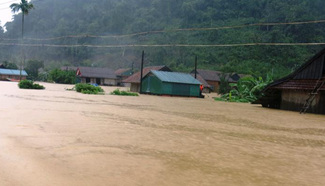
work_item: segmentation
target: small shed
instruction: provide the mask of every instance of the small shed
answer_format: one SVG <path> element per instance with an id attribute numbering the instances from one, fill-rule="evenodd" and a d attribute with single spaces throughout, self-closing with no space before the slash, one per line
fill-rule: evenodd
<path id="1" fill-rule="evenodd" d="M 26 79 L 28 75 L 25 70 L 19 71 L 21 70 L 9 69 L 0 69 L 0 80 L 9 81 L 13 81 L 20 80 L 20 76 L 21 74 L 21 79 L 24 80 Z"/>
<path id="2" fill-rule="evenodd" d="M 126 79 L 122 81 L 122 82 L 130 87 L 130 91 L 135 92 L 140 92 L 140 85 L 141 73 L 140 71 L 136 73 L 135 73 Z M 162 65 L 164 66 L 153 66 L 145 67 L 143 70 L 143 77 L 145 77 L 151 70 L 162 71 L 167 71 L 171 72 L 171 69 L 166 66 Z"/>
<path id="3" fill-rule="evenodd" d="M 325 49 L 323 49 L 299 68 L 295 71 L 289 75 L 270 84 L 264 89 L 264 96 L 255 102 L 255 104 L 262 104 L 263 107 L 275 108 L 279 109 L 297 111 L 302 111 L 302 109 L 307 108 L 306 112 L 313 113 L 321 114 L 325 114 Z M 310 103 L 308 107 L 304 107 L 308 99 L 310 100 Z M 311 100 L 308 98 L 314 98 Z"/>
<path id="4" fill-rule="evenodd" d="M 108 85 L 113 86 L 117 85 L 117 77 L 112 69 L 107 68 L 103 68 L 85 67 L 78 67 L 76 75 L 80 78 L 80 82 L 83 83 L 95 83 L 99 85 Z"/>
<path id="5" fill-rule="evenodd" d="M 143 79 L 142 89 L 143 93 L 161 95 L 181 96 L 194 97 L 200 97 L 200 82 L 194 78 L 189 74 L 175 72 L 171 72 L 159 71 L 151 70 Z"/>

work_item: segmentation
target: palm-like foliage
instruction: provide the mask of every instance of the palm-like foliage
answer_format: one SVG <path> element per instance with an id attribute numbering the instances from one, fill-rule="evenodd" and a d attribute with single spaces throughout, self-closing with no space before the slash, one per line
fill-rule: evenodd
<path id="1" fill-rule="evenodd" d="M 24 21 L 25 15 L 28 15 L 30 10 L 34 8 L 33 4 L 32 3 L 28 3 L 27 0 L 21 0 L 21 2 L 19 3 L 14 3 L 10 5 L 11 11 L 15 13 L 21 11 L 22 11 L 22 41 L 23 43 L 24 35 Z M 21 81 L 21 76 L 22 70 L 24 67 L 25 59 L 24 50 L 23 52 L 23 60 L 20 70 L 20 79 Z"/>
<path id="2" fill-rule="evenodd" d="M 262 80 L 264 79 L 260 77 L 259 78 L 249 77 L 245 77 L 241 79 L 236 83 L 230 84 L 230 85 L 232 89 L 229 93 L 225 94 L 221 97 L 221 100 L 233 102 L 253 102 L 262 96 L 262 91 L 268 84 L 272 82 L 272 78 L 269 76 L 267 76 L 266 80 Z"/>
<path id="3" fill-rule="evenodd" d="M 22 11 L 22 38 L 23 40 L 24 32 L 24 16 L 29 14 L 29 11 L 34 8 L 33 4 L 32 3 L 28 3 L 27 0 L 21 0 L 21 2 L 19 3 L 14 3 L 10 5 L 10 7 L 12 11 L 12 12 L 16 13 L 17 12 Z"/>

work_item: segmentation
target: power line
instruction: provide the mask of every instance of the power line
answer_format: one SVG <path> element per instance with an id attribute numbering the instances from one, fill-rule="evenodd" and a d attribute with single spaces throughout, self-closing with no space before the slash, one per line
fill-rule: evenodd
<path id="1" fill-rule="evenodd" d="M 207 47 L 233 47 L 254 46 L 314 46 L 325 45 L 325 43 L 251 43 L 231 44 L 209 44 L 205 45 L 199 44 L 194 45 L 182 44 L 164 44 L 158 45 L 160 44 L 154 45 L 135 44 L 121 45 L 87 45 L 89 44 L 83 45 L 64 45 L 44 44 L 29 44 L 9 43 L 0 43 L 0 46 L 14 46 L 35 47 L 45 47 L 66 48 L 80 47 L 97 48 L 125 48 L 130 47 L 128 48 L 137 47 L 194 47 L 198 48 Z"/>
<path id="2" fill-rule="evenodd" d="M 215 27 L 205 28 L 194 28 L 174 29 L 167 30 L 153 31 L 141 32 L 129 34 L 117 35 L 106 35 L 108 36 L 100 35 L 93 35 L 89 34 L 77 35 L 71 35 L 63 36 L 48 38 L 25 38 L 25 40 L 45 41 L 52 40 L 58 40 L 68 38 L 88 38 L 86 37 L 93 38 L 116 38 L 131 37 L 135 36 L 152 34 L 163 33 L 171 32 L 190 31 L 206 31 L 217 30 L 234 29 L 247 27 L 262 26 L 269 26 L 290 25 L 299 25 L 308 24 L 325 23 L 325 20 L 315 20 L 313 21 L 292 22 L 268 23 L 259 23 L 249 24 L 230 26 Z M 2 38 L 2 40 L 10 40 L 14 41 L 15 40 L 20 40 L 18 39 L 6 39 Z"/>

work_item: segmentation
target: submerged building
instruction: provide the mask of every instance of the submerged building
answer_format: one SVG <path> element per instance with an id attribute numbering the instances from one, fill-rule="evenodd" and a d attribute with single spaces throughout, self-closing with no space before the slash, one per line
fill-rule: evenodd
<path id="1" fill-rule="evenodd" d="M 25 70 L 19 71 L 21 70 L 7 69 L 1 69 L 0 67 L 0 80 L 5 81 L 16 81 L 20 80 L 20 75 L 21 77 L 21 79 L 24 80 L 26 79 L 28 75 Z"/>
<path id="2" fill-rule="evenodd" d="M 104 85 L 115 86 L 117 85 L 117 77 L 112 69 L 107 68 L 103 68 L 85 67 L 78 67 L 77 70 L 76 74 L 78 78 L 79 78 L 81 83 L 92 83 L 100 85 Z"/>
<path id="3" fill-rule="evenodd" d="M 142 91 L 143 93 L 159 95 L 181 96 L 192 97 L 200 97 L 200 87 L 201 83 L 189 74 L 174 72 L 158 71 L 152 70 L 143 78 L 142 87 Z"/>
<path id="4" fill-rule="evenodd" d="M 289 75 L 270 84 L 264 89 L 264 96 L 255 102 L 257 104 L 262 104 L 263 107 L 275 108 L 287 110 L 306 112 L 320 114 L 325 114 L 325 49 L 323 49 L 294 72 Z"/>
<path id="5" fill-rule="evenodd" d="M 130 87 L 130 91 L 135 92 L 140 92 L 140 85 L 141 75 L 141 71 L 135 73 L 121 82 L 123 82 L 125 84 Z M 166 66 L 150 66 L 143 69 L 143 77 L 145 77 L 151 70 L 162 71 L 166 71 L 171 72 L 172 70 Z"/>

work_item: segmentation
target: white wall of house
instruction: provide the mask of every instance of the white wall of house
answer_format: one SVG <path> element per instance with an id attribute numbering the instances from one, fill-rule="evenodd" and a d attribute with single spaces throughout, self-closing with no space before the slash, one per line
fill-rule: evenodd
<path id="1" fill-rule="evenodd" d="M 116 86 L 117 84 L 117 80 L 115 79 L 102 79 L 102 84 Z"/>
<path id="2" fill-rule="evenodd" d="M 98 85 L 105 85 L 116 86 L 117 84 L 117 80 L 115 79 L 110 79 L 100 78 L 100 84 Z M 88 83 L 95 84 L 97 83 L 96 79 L 97 81 L 97 78 L 90 78 L 90 82 Z M 86 80 L 87 79 L 83 77 L 82 79 L 81 77 L 81 83 L 87 83 Z"/>

